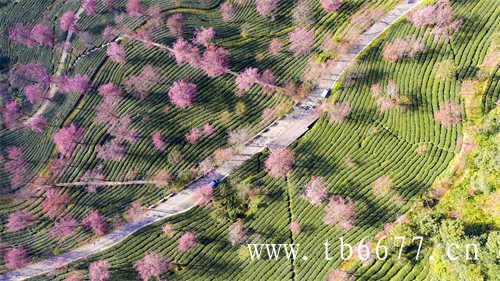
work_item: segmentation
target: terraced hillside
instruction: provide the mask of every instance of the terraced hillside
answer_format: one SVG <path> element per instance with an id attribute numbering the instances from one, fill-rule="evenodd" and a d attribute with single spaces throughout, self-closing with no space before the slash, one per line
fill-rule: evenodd
<path id="1" fill-rule="evenodd" d="M 28 179 L 34 180 L 39 176 L 45 176 L 49 165 L 56 157 L 51 137 L 55 131 L 72 123 L 85 128 L 85 134 L 69 160 L 57 176 L 57 182 L 78 181 L 85 172 L 103 165 L 102 171 L 107 180 L 142 179 L 151 177 L 160 170 L 167 170 L 174 178 L 178 187 L 192 179 L 191 171 L 217 148 L 227 145 L 228 132 L 240 128 L 248 128 L 249 135 L 255 133 L 278 117 L 262 120 L 262 111 L 266 108 L 287 109 L 293 101 L 281 95 L 267 95 L 255 87 L 244 96 L 237 96 L 233 79 L 228 76 L 211 79 L 189 66 L 177 67 L 173 58 L 160 49 L 148 47 L 133 41 L 120 41 L 126 51 L 128 61 L 120 66 L 106 58 L 106 42 L 97 36 L 114 17 L 98 2 L 96 15 L 82 17 L 79 23 L 80 30 L 90 32 L 94 39 L 84 45 L 78 37 L 73 38 L 73 49 L 66 64 L 68 74 L 86 74 L 93 80 L 91 90 L 84 96 L 58 94 L 44 115 L 49 121 L 49 128 L 43 134 L 35 134 L 25 128 L 13 131 L 1 130 L 1 150 L 16 144 L 23 149 L 28 163 Z M 283 2 L 273 23 L 261 17 L 249 17 L 256 13 L 254 4 L 237 4 L 237 12 L 232 23 L 223 23 L 219 11 L 220 3 L 216 1 L 184 1 L 179 4 L 172 1 L 143 3 L 150 6 L 159 5 L 165 18 L 174 13 L 181 13 L 187 18 L 183 38 L 192 38 L 196 26 L 213 26 L 216 32 L 215 43 L 230 50 L 231 70 L 239 71 L 253 65 L 262 70 L 268 68 L 277 76 L 278 83 L 294 81 L 300 84 L 307 58 L 295 58 L 286 51 L 272 57 L 266 49 L 272 38 L 280 38 L 284 43 L 294 26 L 290 18 L 293 6 L 291 2 Z M 127 147 L 128 152 L 122 161 L 104 161 L 96 157 L 96 147 L 110 139 L 105 128 L 94 123 L 94 110 L 102 98 L 96 93 L 99 86 L 111 82 L 121 85 L 127 77 L 138 73 L 147 65 L 158 67 L 161 78 L 144 100 L 128 95 L 123 98 L 116 113 L 121 116 L 132 115 L 132 128 L 139 136 L 138 142 Z M 34 199 L 22 202 L 5 200 L 0 213 L 0 225 L 5 225 L 8 214 L 21 209 L 29 210 L 38 220 L 22 232 L 3 232 L 0 236 L 2 243 L 26 248 L 32 257 L 42 257 L 64 252 L 93 236 L 82 228 L 63 241 L 57 241 L 47 234 L 54 222 L 43 215 L 40 204 L 44 198 L 43 193 L 37 193 Z M 100 188 L 97 193 L 89 193 L 83 188 L 64 188 L 71 198 L 65 213 L 79 220 L 96 208 L 106 219 L 109 224 L 120 219 L 125 209 L 138 200 L 145 206 L 158 200 L 170 191 L 165 189 L 159 189 L 151 184 Z M 315 30 L 315 53 L 319 53 L 319 46 L 324 38 L 345 28 L 349 21 L 349 17 L 362 9 L 377 8 L 391 9 L 398 1 L 346 1 L 337 13 L 326 13 L 316 1 L 310 1 L 315 21 L 308 27 Z M 198 90 L 193 106 L 184 111 L 170 107 L 166 93 L 172 82 L 180 79 L 189 79 L 197 84 Z M 8 47 L 3 55 L 10 59 L 10 63 L 36 61 L 43 57 L 49 70 L 59 54 L 55 50 L 52 58 L 45 50 L 34 50 L 8 43 L 7 38 L 2 38 L 2 44 Z M 45 10 L 50 22 L 55 22 L 64 10 L 78 8 L 78 3 L 49 3 L 36 9 Z M 215 131 L 210 137 L 203 138 L 194 145 L 188 143 L 184 136 L 194 127 L 200 127 L 207 123 L 213 124 Z M 176 39 L 165 29 L 159 29 L 153 35 L 154 41 L 170 46 Z M 166 149 L 159 153 L 151 143 L 151 134 L 159 130 L 164 137 Z M 126 19 L 122 23 L 132 30 L 137 30 L 145 24 L 145 18 Z M 13 2 L 0 9 L 8 18 L 20 5 L 29 7 L 30 3 L 23 0 L 22 4 Z M 2 171 L 0 182 L 6 191 L 9 187 L 9 174 Z M 28 107 L 21 93 L 12 93 L 19 102 Z M 14 18 L 1 24 L 4 29 L 21 19 Z M 38 14 L 25 24 L 33 24 L 39 20 Z M 64 34 L 57 28 L 57 38 L 63 38 Z M 26 108 L 26 113 L 32 113 L 38 108 Z M 115 3 L 122 10 L 125 1 Z M 183 155 L 177 162 L 172 160 L 177 155 Z M 26 61 L 14 59 L 22 56 Z"/>
<path id="2" fill-rule="evenodd" d="M 344 122 L 331 124 L 326 115 L 322 116 L 311 129 L 290 148 L 295 160 L 294 167 L 285 178 L 275 179 L 267 175 L 263 163 L 268 155 L 260 155 L 249 161 L 225 183 L 229 190 L 219 187 L 214 206 L 197 209 L 147 228 L 112 249 L 50 276 L 51 280 L 62 280 L 72 270 L 86 270 L 90 261 L 107 260 L 110 264 L 111 280 L 136 280 L 137 274 L 132 265 L 150 251 L 158 252 L 172 260 L 176 266 L 165 275 L 170 280 L 321 280 L 337 268 L 351 272 L 356 280 L 430 280 L 428 259 L 431 245 L 424 244 L 420 261 L 414 262 L 414 248 L 402 254 L 407 258 L 396 262 L 393 251 L 390 259 L 370 261 L 365 264 L 355 261 L 344 263 L 337 252 L 331 254 L 332 260 L 324 261 L 323 242 L 329 239 L 332 249 L 338 249 L 340 236 L 353 246 L 366 236 L 371 241 L 389 223 L 412 208 L 441 173 L 446 169 L 460 147 L 461 123 L 447 127 L 434 120 L 434 115 L 448 100 L 461 104 L 459 92 L 462 81 L 470 79 L 486 79 L 485 108 L 494 106 L 497 94 L 497 69 L 487 74 L 485 78 L 477 73 L 490 45 L 492 36 L 499 30 L 500 11 L 496 1 L 491 0 L 469 1 L 451 1 L 454 14 L 463 19 L 462 26 L 447 42 L 434 43 L 429 29 L 416 28 L 404 19 L 398 22 L 358 58 L 354 83 L 338 85 L 330 101 L 350 102 L 352 112 Z M 307 260 L 279 260 L 251 261 L 245 247 L 232 246 L 227 240 L 229 227 L 233 221 L 221 219 L 220 208 L 234 203 L 217 200 L 222 193 L 234 195 L 249 187 L 258 191 L 262 196 L 257 212 L 246 213 L 241 220 L 248 232 L 247 242 L 259 243 L 300 243 L 301 253 L 308 256 Z M 355 225 L 347 231 L 322 224 L 324 205 L 314 206 L 302 198 L 304 187 L 313 176 L 320 177 L 326 182 L 329 195 L 339 195 L 355 203 Z M 425 43 L 424 51 L 411 59 L 406 59 L 393 63 L 381 58 L 385 44 L 411 35 Z M 409 98 L 405 106 L 380 113 L 370 91 L 373 84 L 387 85 L 390 79 L 398 85 L 400 94 Z M 192 231 L 198 235 L 199 243 L 191 252 L 183 253 L 177 249 L 177 241 L 183 231 Z M 452 61 L 458 70 L 445 79 L 438 79 L 437 70 L 442 61 Z M 392 183 L 390 191 L 377 193 L 373 183 L 385 175 Z M 171 224 L 177 232 L 172 238 L 162 233 L 162 225 Z M 300 223 L 302 230 L 299 235 L 293 235 L 288 227 L 291 222 Z M 32 280 L 46 280 L 41 276 Z"/>

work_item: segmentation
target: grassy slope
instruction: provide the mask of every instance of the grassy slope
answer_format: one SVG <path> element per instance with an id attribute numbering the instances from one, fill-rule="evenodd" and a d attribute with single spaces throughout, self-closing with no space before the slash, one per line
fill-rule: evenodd
<path id="1" fill-rule="evenodd" d="M 138 44 L 132 43 L 125 45 L 129 62 L 121 66 L 106 60 L 105 50 L 101 49 L 81 59 L 70 69 L 70 73 L 84 73 L 93 78 L 93 89 L 83 98 L 71 96 L 60 97 L 46 113 L 51 122 L 49 132 L 39 137 L 25 130 L 13 132 L 0 131 L 3 146 L 15 144 L 23 147 L 32 166 L 30 170 L 34 174 L 43 169 L 53 152 L 49 134 L 72 121 L 87 128 L 83 144 L 75 150 L 71 165 L 67 166 L 58 180 L 63 181 L 77 180 L 85 171 L 99 164 L 104 164 L 104 171 L 109 179 L 119 180 L 131 171 L 138 171 L 139 177 L 152 175 L 160 169 L 166 169 L 175 174 L 188 170 L 211 153 L 215 148 L 225 145 L 228 130 L 246 126 L 255 131 L 262 127 L 260 113 L 266 107 L 290 103 L 285 98 L 275 95 L 268 97 L 255 88 L 242 97 L 235 97 L 235 84 L 229 76 L 209 80 L 199 71 L 186 67 L 178 68 L 170 57 L 156 49 L 148 49 Z M 286 52 L 276 57 L 270 57 L 266 50 L 271 38 L 280 37 L 285 41 L 292 26 L 290 17 L 292 6 L 290 2 L 282 2 L 277 20 L 271 24 L 266 20 L 255 16 L 255 8 L 250 5 L 239 9 L 234 22 L 230 24 L 223 23 L 218 14 L 218 2 L 183 2 L 181 6 L 191 9 L 174 9 L 172 1 L 163 1 L 156 3 L 164 10 L 165 16 L 182 10 L 187 17 L 187 26 L 184 38 L 191 38 L 195 26 L 214 26 L 217 34 L 217 43 L 231 50 L 232 70 L 240 70 L 248 66 L 256 66 L 260 69 L 269 68 L 277 75 L 279 81 L 300 80 L 306 58 L 296 59 Z M 100 101 L 95 89 L 101 84 L 111 81 L 119 83 L 128 75 L 139 72 L 146 63 L 161 67 L 162 81 L 154 87 L 150 96 L 142 102 L 127 95 L 120 106 L 121 113 L 133 116 L 133 126 L 142 136 L 137 144 L 130 146 L 126 157 L 121 163 L 103 162 L 95 158 L 95 145 L 107 140 L 105 129 L 92 123 L 94 106 Z M 20 204 L 5 204 L 0 212 L 0 225 L 4 224 L 8 213 L 21 208 L 27 208 L 40 218 L 37 223 L 21 233 L 1 233 L 1 240 L 9 244 L 26 247 L 32 255 L 38 257 L 64 251 L 89 238 L 89 233 L 79 229 L 75 235 L 59 243 L 48 237 L 46 233 L 53 223 L 42 215 L 38 205 L 43 198 L 33 201 Z M 89 210 L 96 208 L 109 219 L 115 215 L 120 215 L 131 202 L 139 199 L 146 205 L 160 198 L 164 193 L 153 186 L 130 186 L 122 188 L 103 189 L 96 194 L 88 194 L 82 190 L 70 190 L 72 200 L 68 207 L 68 213 L 78 219 L 86 215 Z M 318 21 L 312 26 L 316 31 L 316 48 L 323 37 L 334 32 L 348 21 L 348 17 L 360 8 L 363 1 L 348 1 L 337 14 L 327 14 L 314 2 L 314 17 Z M 166 93 L 172 81 L 188 77 L 198 85 L 198 92 L 194 106 L 184 111 L 172 109 L 166 113 L 162 110 L 168 103 Z M 187 144 L 182 137 L 193 126 L 200 126 L 208 122 L 214 123 L 217 133 L 195 145 Z M 82 29 L 98 33 L 110 18 L 99 5 L 97 15 L 89 18 L 83 17 L 80 25 Z M 150 142 L 149 136 L 158 129 L 166 136 L 167 150 L 162 153 L 155 151 Z M 177 165 L 169 164 L 166 160 L 168 153 L 174 149 L 180 150 L 184 159 Z M 155 40 L 169 44 L 174 40 L 166 30 L 155 33 Z M 243 23 L 248 23 L 251 31 L 248 38 L 241 38 L 238 27 Z M 74 51 L 69 61 L 73 60 L 86 49 L 74 39 Z M 243 102 L 248 111 L 240 117 L 233 112 L 237 102 Z M 219 122 L 219 115 L 226 110 L 232 113 L 229 123 Z M 126 22 L 132 29 L 143 24 L 143 19 Z M 2 173 L 0 181 L 4 186 L 8 186 L 8 175 Z M 381 1 L 371 1 L 369 5 L 383 5 Z M 396 2 L 392 1 L 383 4 L 387 9 Z M 53 7 L 53 14 L 60 12 L 60 7 Z M 256 62 L 255 55 L 261 55 L 261 61 Z M 95 44 L 99 46 L 103 42 L 96 39 Z M 18 45 L 17 49 L 26 50 Z"/>
<path id="2" fill-rule="evenodd" d="M 334 98 L 338 100 L 348 100 L 353 106 L 353 112 L 349 120 L 339 125 L 330 125 L 325 118 L 320 119 L 310 131 L 293 145 L 292 150 L 296 159 L 296 165 L 287 181 L 270 179 L 262 170 L 263 156 L 250 162 L 232 177 L 243 180 L 254 186 L 263 186 L 268 192 L 266 203 L 258 214 L 245 220 L 245 224 L 252 232 L 261 234 L 266 242 L 292 242 L 286 227 L 290 220 L 289 214 L 303 226 L 303 232 L 292 241 L 299 244 L 309 257 L 309 262 L 296 261 L 293 268 L 284 261 L 252 263 L 245 259 L 237 258 L 238 248 L 230 248 L 226 240 L 228 224 L 213 223 L 205 210 L 198 209 L 170 221 L 180 230 L 194 230 L 202 236 L 202 245 L 190 254 L 180 254 L 175 248 L 175 239 L 168 239 L 161 235 L 160 224 L 149 228 L 113 249 L 90 259 L 108 259 L 112 265 L 112 280 L 135 280 L 132 263 L 149 250 L 161 251 L 165 256 L 183 264 L 183 270 L 168 275 L 173 280 L 250 280 L 289 280 L 292 268 L 296 280 L 323 280 L 330 270 L 341 265 L 338 253 L 334 255 L 334 260 L 327 262 L 322 259 L 323 252 L 321 245 L 325 239 L 336 241 L 341 234 L 349 243 L 354 244 L 366 236 L 373 236 L 382 228 L 383 224 L 392 221 L 397 214 L 404 213 L 446 167 L 453 157 L 460 130 L 459 125 L 446 129 L 432 120 L 432 116 L 442 100 L 460 101 L 457 91 L 459 82 L 456 78 L 442 83 L 434 79 L 432 69 L 437 62 L 446 59 L 453 59 L 459 66 L 460 79 L 474 75 L 470 70 L 480 63 L 488 45 L 489 36 L 498 28 L 498 10 L 494 0 L 462 1 L 454 3 L 455 12 L 465 19 L 465 26 L 453 39 L 450 44 L 432 45 L 428 32 L 415 29 L 405 22 L 398 23 L 387 32 L 386 37 L 369 49 L 358 61 L 366 77 L 353 87 L 339 90 Z M 330 193 L 342 195 L 356 201 L 357 223 L 351 231 L 344 233 L 321 224 L 323 208 L 311 206 L 300 198 L 304 185 L 311 175 L 322 176 L 328 183 Z M 366 267 L 356 264 L 349 266 L 359 280 L 424 280 L 428 273 L 426 255 L 428 251 L 424 249 L 424 261 L 415 264 L 391 259 L 376 262 Z M 369 92 L 369 87 L 372 83 L 394 79 L 401 87 L 401 92 L 411 97 L 414 106 L 403 112 L 392 111 L 383 115 L 376 113 L 374 104 Z M 380 52 L 384 43 L 409 34 L 413 34 L 427 41 L 426 52 L 413 60 L 391 64 L 381 60 Z M 396 185 L 395 191 L 405 199 L 406 204 L 396 205 L 388 196 L 376 197 L 369 186 L 378 176 L 389 174 Z M 419 143 L 426 143 L 430 149 L 419 157 L 413 152 Z M 349 168 L 342 162 L 348 156 L 359 162 L 356 168 Z M 291 191 L 290 211 L 286 207 L 287 191 Z M 86 269 L 87 261 L 75 265 L 80 269 Z M 378 133 L 370 134 L 374 127 L 378 128 Z"/>

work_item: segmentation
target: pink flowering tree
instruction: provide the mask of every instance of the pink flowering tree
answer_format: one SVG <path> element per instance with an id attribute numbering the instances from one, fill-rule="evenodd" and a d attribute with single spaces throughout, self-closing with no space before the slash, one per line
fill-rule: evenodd
<path id="1" fill-rule="evenodd" d="M 261 16 L 268 17 L 274 17 L 274 13 L 276 12 L 278 5 L 278 0 L 256 0 L 256 5 L 257 11 Z"/>
<path id="2" fill-rule="evenodd" d="M 170 51 L 174 56 L 178 65 L 181 66 L 185 64 L 188 64 L 193 67 L 198 67 L 200 63 L 201 58 L 199 53 L 199 49 L 194 45 L 182 38 L 178 38 L 172 47 Z"/>
<path id="3" fill-rule="evenodd" d="M 205 51 L 201 59 L 201 67 L 205 72 L 208 77 L 214 78 L 222 75 L 229 70 L 229 51 L 221 47 L 209 46 Z"/>
<path id="4" fill-rule="evenodd" d="M 21 210 L 10 213 L 7 219 L 7 224 L 6 222 L 5 229 L 9 232 L 14 232 L 20 230 L 21 230 L 34 223 L 35 221 L 35 217 L 27 210 Z"/>
<path id="5" fill-rule="evenodd" d="M 20 247 L 15 247 L 6 251 L 4 255 L 4 261 L 5 265 L 9 270 L 13 270 L 24 267 L 24 266 L 28 264 L 30 260 L 27 250 L 24 249 Z"/>
<path id="6" fill-rule="evenodd" d="M 160 77 L 158 69 L 150 65 L 145 65 L 141 71 L 138 75 L 131 75 L 126 78 L 123 83 L 123 86 L 126 92 L 128 92 L 142 100 L 148 96 L 150 91 L 152 87 L 160 82 Z"/>
<path id="7" fill-rule="evenodd" d="M 30 122 L 26 125 L 34 132 L 37 133 L 41 133 L 45 131 L 47 129 L 48 125 L 46 119 L 42 116 L 36 116 L 32 117 Z"/>
<path id="8" fill-rule="evenodd" d="M 309 201 L 311 204 L 315 205 L 319 205 L 326 199 L 328 195 L 327 190 L 327 185 L 323 180 L 321 177 L 312 176 L 310 180 L 306 185 L 305 188 L 305 192 L 302 196 L 305 200 Z"/>
<path id="9" fill-rule="evenodd" d="M 82 219 L 82 225 L 86 228 L 88 228 L 92 230 L 94 234 L 100 236 L 104 235 L 105 231 L 106 225 L 103 219 L 97 210 L 92 210 L 87 216 Z"/>
<path id="10" fill-rule="evenodd" d="M 197 244 L 197 238 L 195 234 L 191 232 L 184 232 L 181 236 L 178 241 L 178 247 L 179 251 L 184 252 L 186 252 L 192 250 Z"/>
<path id="11" fill-rule="evenodd" d="M 341 0 L 320 0 L 320 3 L 323 9 L 327 12 L 336 12 L 339 8 L 341 5 Z"/>
<path id="12" fill-rule="evenodd" d="M 373 182 L 372 187 L 373 192 L 377 195 L 383 195 L 388 193 L 393 186 L 392 180 L 387 176 L 385 175 L 378 178 Z"/>
<path id="13" fill-rule="evenodd" d="M 355 280 L 353 276 L 352 278 L 352 275 L 340 269 L 335 269 L 328 275 L 325 281 L 353 281 Z"/>
<path id="14" fill-rule="evenodd" d="M 166 24 L 169 31 L 173 36 L 181 36 L 183 32 L 185 20 L 185 17 L 181 14 L 179 12 L 168 17 Z"/>
<path id="15" fill-rule="evenodd" d="M 125 220 L 128 222 L 132 222 L 136 221 L 143 212 L 143 208 L 140 202 L 135 201 L 137 202 L 133 202 L 129 208 L 126 211 L 124 215 Z"/>
<path id="16" fill-rule="evenodd" d="M 323 223 L 327 225 L 332 225 L 340 228 L 346 231 L 350 230 L 354 225 L 355 220 L 354 203 L 346 200 L 340 196 L 332 196 L 328 204 L 325 208 L 325 214 L 323 219 Z"/>
<path id="17" fill-rule="evenodd" d="M 47 190 L 45 194 L 45 199 L 41 202 L 42 212 L 50 218 L 54 218 L 60 215 L 65 209 L 70 200 L 69 194 L 65 192 L 60 192 L 57 188 L 52 188 Z"/>
<path id="18" fill-rule="evenodd" d="M 42 46 L 45 46 L 51 48 L 54 46 L 54 41 L 55 35 L 53 29 L 45 24 L 41 23 L 37 23 L 31 30 L 30 33 L 30 37 L 32 41 L 37 43 Z"/>
<path id="19" fill-rule="evenodd" d="M 108 45 L 106 52 L 107 56 L 114 62 L 121 64 L 125 63 L 126 59 L 126 54 L 124 49 L 120 44 L 116 42 L 112 42 L 112 43 Z"/>
<path id="20" fill-rule="evenodd" d="M 314 43 L 314 30 L 309 31 L 303 27 L 296 27 L 293 31 L 289 33 L 288 38 L 290 43 L 289 50 L 293 53 L 295 57 L 298 57 L 306 55 L 311 51 L 312 44 Z"/>
<path id="21" fill-rule="evenodd" d="M 14 189 L 18 188 L 22 185 L 26 178 L 27 167 L 26 166 L 26 159 L 23 151 L 21 147 L 15 146 L 11 146 L 6 148 L 7 158 L 4 164 L 4 170 L 10 174 L 10 180 L 11 188 Z"/>
<path id="22" fill-rule="evenodd" d="M 98 260 L 100 261 L 95 261 L 89 264 L 89 273 L 90 281 L 107 281 L 110 277 L 109 268 L 109 264 L 107 261 L 103 260 Z"/>
<path id="23" fill-rule="evenodd" d="M 81 272 L 80 271 L 76 271 L 71 273 L 63 280 L 66 281 L 83 281 L 85 279 L 85 275 Z"/>
<path id="24" fill-rule="evenodd" d="M 305 26 L 310 24 L 314 21 L 312 20 L 313 16 L 312 12 L 307 0 L 299 0 L 293 10 L 292 14 L 293 22 L 298 25 L 301 26 Z"/>
<path id="25" fill-rule="evenodd" d="M 66 215 L 55 222 L 51 229 L 48 231 L 48 235 L 57 240 L 60 241 L 71 235 L 78 226 L 78 221 L 77 221 L 69 215 Z"/>
<path id="26" fill-rule="evenodd" d="M 164 226 L 163 224 L 162 231 L 167 237 L 172 238 L 175 233 L 176 232 L 173 226 L 174 225 L 169 224 L 165 224 Z"/>
<path id="27" fill-rule="evenodd" d="M 164 151 L 166 147 L 165 141 L 164 143 L 160 130 L 151 135 L 151 139 L 153 144 L 156 149 L 160 151 Z"/>
<path id="28" fill-rule="evenodd" d="M 214 130 L 214 128 L 211 124 L 207 123 L 205 124 L 204 125 L 202 129 L 203 133 L 205 136 L 209 136 L 209 135 L 213 134 Z"/>
<path id="29" fill-rule="evenodd" d="M 409 37 L 405 39 L 399 38 L 391 42 L 387 43 L 384 47 L 382 55 L 384 59 L 394 63 L 404 58 L 412 58 L 416 55 L 424 50 L 424 44 L 419 40 L 413 37 Z"/>
<path id="30" fill-rule="evenodd" d="M 441 123 L 445 128 L 449 128 L 452 126 L 451 125 L 460 123 L 461 119 L 462 107 L 458 104 L 453 102 L 447 101 L 448 102 L 444 102 L 440 105 L 440 109 L 434 115 L 434 117 L 435 121 Z"/>
<path id="31" fill-rule="evenodd" d="M 232 20 L 234 18 L 235 12 L 236 12 L 234 6 L 228 1 L 224 1 L 220 6 L 220 11 L 222 18 L 224 22 L 228 22 Z"/>
<path id="32" fill-rule="evenodd" d="M 278 55 L 283 48 L 284 45 L 282 41 L 276 38 L 275 38 L 273 39 L 272 39 L 269 45 L 268 50 L 270 54 L 274 56 Z"/>
<path id="33" fill-rule="evenodd" d="M 235 80 L 237 87 L 239 92 L 242 93 L 249 91 L 252 86 L 259 81 L 259 77 L 258 70 L 259 69 L 251 67 L 247 68 L 242 72 L 238 74 Z"/>
<path id="34" fill-rule="evenodd" d="M 134 269 L 139 273 L 139 277 L 144 281 L 149 281 L 152 277 L 160 281 L 160 276 L 168 270 L 170 266 L 170 262 L 158 253 L 154 252 L 146 253 L 142 259 L 134 263 Z"/>
<path id="35" fill-rule="evenodd" d="M 191 128 L 191 129 L 185 136 L 186 141 L 193 145 L 197 143 L 197 142 L 202 136 L 202 132 L 199 128 L 193 127 L 195 128 Z"/>
<path id="36" fill-rule="evenodd" d="M 329 122 L 332 123 L 340 123 L 344 121 L 349 115 L 351 112 L 351 107 L 349 103 L 347 102 L 335 102 L 326 107 L 326 110 L 328 114 Z"/>
<path id="37" fill-rule="evenodd" d="M 84 129 L 76 127 L 72 122 L 69 127 L 59 129 L 53 136 L 53 141 L 55 145 L 58 152 L 64 157 L 68 157 L 71 155 L 77 144 L 79 144 L 82 138 L 84 133 Z"/>
<path id="38" fill-rule="evenodd" d="M 118 162 L 123 160 L 125 156 L 126 152 L 126 148 L 124 146 L 119 140 L 115 138 L 107 142 L 102 145 L 97 145 L 96 148 L 97 156 L 99 159 L 106 160 L 116 161 Z"/>
<path id="39" fill-rule="evenodd" d="M 15 129 L 18 125 L 19 124 L 19 120 L 18 120 L 21 116 L 21 107 L 13 100 L 9 100 L 11 101 L 7 101 L 2 111 L 3 124 L 5 128 L 11 130 Z"/>
<path id="40" fill-rule="evenodd" d="M 201 207 L 204 207 L 208 205 L 212 199 L 213 195 L 213 193 L 212 195 L 213 189 L 210 185 L 206 184 L 195 189 L 193 196 L 192 202 L 196 204 Z"/>
<path id="41" fill-rule="evenodd" d="M 52 81 L 57 85 L 59 92 L 68 94 L 71 93 L 82 95 L 86 93 L 90 86 L 90 80 L 88 76 L 84 75 L 77 74 L 72 77 L 64 75 L 56 76 L 52 77 Z"/>
<path id="42" fill-rule="evenodd" d="M 215 32 L 213 28 L 211 27 L 202 27 L 202 28 L 195 31 L 194 35 L 194 39 L 193 41 L 198 44 L 208 47 L 213 40 L 215 36 Z"/>
<path id="43" fill-rule="evenodd" d="M 237 221 L 229 226 L 229 241 L 233 246 L 238 244 L 242 242 L 245 238 L 246 234 L 246 230 L 244 226 L 241 222 L 242 221 Z"/>
<path id="44" fill-rule="evenodd" d="M 135 17 L 139 17 L 143 15 L 145 11 L 145 7 L 144 6 L 141 2 L 140 0 L 128 0 L 126 6 L 126 10 L 129 16 L 135 18 Z"/>
<path id="45" fill-rule="evenodd" d="M 83 8 L 88 16 L 94 15 L 96 12 L 96 0 L 84 0 L 81 7 Z"/>
<path id="46" fill-rule="evenodd" d="M 264 163 L 267 172 L 271 177 L 276 178 L 285 177 L 288 172 L 292 167 L 294 163 L 293 156 L 289 150 L 285 148 L 281 148 L 279 149 L 273 149 Z"/>
<path id="47" fill-rule="evenodd" d="M 296 235 L 300 234 L 301 230 L 301 227 L 299 223 L 295 222 L 292 222 L 289 224 L 289 228 L 292 234 L 292 235 Z"/>
<path id="48" fill-rule="evenodd" d="M 396 107 L 400 98 L 399 89 L 398 85 L 394 81 L 390 80 L 384 90 L 379 83 L 373 84 L 371 87 L 371 92 L 379 111 L 382 113 L 384 113 L 390 109 Z"/>
<path id="49" fill-rule="evenodd" d="M 28 26 L 22 23 L 17 23 L 13 26 L 9 27 L 8 32 L 8 37 L 13 43 L 18 44 L 26 45 L 28 47 L 32 47 L 34 43 L 31 37 L 30 36 L 31 28 Z"/>
<path id="50" fill-rule="evenodd" d="M 60 27 L 63 31 L 76 32 L 77 30 L 76 17 L 73 11 L 67 11 L 61 16 L 60 21 Z"/>
<path id="51" fill-rule="evenodd" d="M 183 109 L 189 107 L 192 103 L 195 94 L 197 89 L 196 84 L 188 82 L 181 80 L 174 82 L 170 88 L 168 94 L 170 101 L 175 107 Z"/>

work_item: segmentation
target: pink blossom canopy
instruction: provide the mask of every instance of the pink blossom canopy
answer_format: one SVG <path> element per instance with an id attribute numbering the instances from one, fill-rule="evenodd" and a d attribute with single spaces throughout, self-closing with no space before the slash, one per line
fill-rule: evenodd
<path id="1" fill-rule="evenodd" d="M 291 168 L 294 162 L 293 156 L 289 150 L 285 148 L 275 149 L 271 151 L 268 157 L 265 161 L 264 164 L 268 174 L 272 177 L 276 178 L 285 177 L 288 172 Z"/>
<path id="2" fill-rule="evenodd" d="M 191 105 L 193 99 L 197 88 L 195 84 L 181 80 L 179 81 L 175 81 L 170 88 L 168 94 L 170 101 L 175 107 L 183 109 Z"/>

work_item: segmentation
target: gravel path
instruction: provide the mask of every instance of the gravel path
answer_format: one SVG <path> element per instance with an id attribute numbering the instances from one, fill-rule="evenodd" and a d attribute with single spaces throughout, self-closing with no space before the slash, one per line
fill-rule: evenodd
<path id="1" fill-rule="evenodd" d="M 140 229 L 163 219 L 174 216 L 187 211 L 196 206 L 194 191 L 199 185 L 208 184 L 213 186 L 227 176 L 246 161 L 256 154 L 263 151 L 268 147 L 278 146 L 283 147 L 289 145 L 306 132 L 318 117 L 314 108 L 324 100 L 323 91 L 332 88 L 344 69 L 354 61 L 355 57 L 388 27 L 409 10 L 417 5 L 419 1 L 406 0 L 399 4 L 383 18 L 363 33 L 358 42 L 349 53 L 339 58 L 326 77 L 305 101 L 295 106 L 293 111 L 271 125 L 248 142 L 244 147 L 241 153 L 233 157 L 213 172 L 191 183 L 182 191 L 144 213 L 136 222 L 127 224 L 89 243 L 61 255 L 36 262 L 17 270 L 0 275 L 0 281 L 23 280 L 36 276 L 48 273 L 68 264 L 113 247 Z"/>

